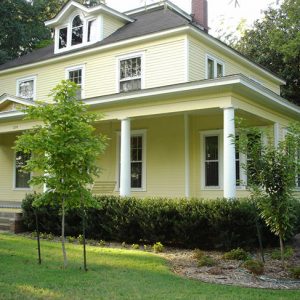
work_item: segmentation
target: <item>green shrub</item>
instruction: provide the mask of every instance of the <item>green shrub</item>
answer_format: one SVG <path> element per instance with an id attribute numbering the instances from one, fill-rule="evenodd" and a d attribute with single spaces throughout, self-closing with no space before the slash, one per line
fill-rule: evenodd
<path id="1" fill-rule="evenodd" d="M 219 249 L 230 249 L 239 247 L 246 248 L 257 247 L 257 237 L 254 219 L 256 214 L 252 204 L 246 199 L 234 200 L 218 199 L 214 200 L 150 198 L 142 199 L 131 197 L 126 198 L 114 196 L 94 196 L 99 203 L 99 208 L 92 208 L 87 210 L 86 227 L 86 239 L 103 240 L 108 240 L 120 242 L 126 241 L 130 244 L 137 243 L 152 244 L 159 240 L 163 245 L 181 246 L 186 248 Z M 61 219 L 59 206 L 45 206 L 37 209 L 40 227 L 40 231 L 54 234 L 59 236 L 61 232 Z M 67 236 L 78 236 L 82 230 L 81 210 L 77 209 L 69 209 L 66 214 L 65 232 Z M 30 194 L 25 197 L 22 204 L 25 228 L 31 231 L 35 231 L 35 216 L 32 202 L 40 195 L 36 194 Z M 278 242 L 276 238 L 264 224 L 262 227 L 263 243 L 270 245 Z"/>
<path id="2" fill-rule="evenodd" d="M 162 243 L 160 242 L 156 242 L 152 247 L 154 251 L 155 252 L 157 253 L 162 252 L 164 251 L 164 247 Z"/>
<path id="3" fill-rule="evenodd" d="M 244 250 L 240 248 L 237 248 L 232 250 L 228 252 L 226 252 L 223 256 L 223 258 L 227 260 L 247 260 L 249 258 L 249 254 Z"/>
<path id="4" fill-rule="evenodd" d="M 198 266 L 201 267 L 205 266 L 210 267 L 217 265 L 216 259 L 215 261 L 211 256 L 206 256 L 206 255 L 204 256 L 198 260 Z"/>
<path id="5" fill-rule="evenodd" d="M 205 252 L 199 249 L 195 249 L 193 252 L 193 258 L 196 258 L 194 259 L 200 260 L 201 258 L 205 256 Z"/>
<path id="6" fill-rule="evenodd" d="M 67 236 L 67 239 L 69 243 L 74 243 L 74 242 L 76 238 L 72 236 Z"/>
<path id="7" fill-rule="evenodd" d="M 141 249 L 140 248 L 139 244 L 132 244 L 131 248 L 135 250 Z"/>
<path id="8" fill-rule="evenodd" d="M 261 261 L 250 259 L 251 260 L 246 260 L 243 264 L 243 265 L 247 270 L 256 275 L 262 275 L 264 271 L 264 265 Z"/>
<path id="9" fill-rule="evenodd" d="M 296 279 L 300 279 L 300 266 L 297 266 L 290 269 L 290 274 L 292 278 Z"/>
<path id="10" fill-rule="evenodd" d="M 285 247 L 284 252 L 284 258 L 287 259 L 291 258 L 293 256 L 294 252 L 293 248 L 289 246 L 287 247 Z M 275 260 L 281 260 L 281 254 L 280 249 L 276 249 L 271 252 L 271 258 Z"/>
<path id="11" fill-rule="evenodd" d="M 79 234 L 81 235 L 78 235 L 77 240 L 79 244 L 83 244 L 83 235 Z"/>

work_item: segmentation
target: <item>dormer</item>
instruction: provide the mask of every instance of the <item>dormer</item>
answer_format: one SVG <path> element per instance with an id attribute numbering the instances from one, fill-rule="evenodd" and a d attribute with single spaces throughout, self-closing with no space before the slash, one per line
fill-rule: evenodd
<path id="1" fill-rule="evenodd" d="M 59 53 L 68 51 L 90 45 L 99 42 L 126 24 L 134 21 L 133 19 L 121 13 L 102 4 L 92 7 L 88 7 L 75 1 L 69 1 L 53 19 L 45 22 L 46 27 L 54 28 L 54 52 Z"/>

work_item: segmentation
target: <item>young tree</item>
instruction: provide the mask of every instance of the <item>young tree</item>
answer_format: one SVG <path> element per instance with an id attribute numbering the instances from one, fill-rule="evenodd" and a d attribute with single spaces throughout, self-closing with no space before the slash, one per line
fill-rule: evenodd
<path id="1" fill-rule="evenodd" d="M 94 177 L 98 175 L 99 169 L 95 163 L 98 156 L 103 153 L 106 147 L 106 137 L 95 133 L 95 129 L 92 124 L 96 119 L 96 115 L 92 114 L 87 111 L 88 107 L 81 102 L 77 100 L 76 93 L 77 88 L 76 84 L 70 81 L 63 81 L 53 89 L 52 93 L 54 104 L 47 105 L 40 103 L 36 106 L 30 107 L 25 110 L 26 114 L 25 119 L 42 121 L 42 125 L 38 125 L 19 136 L 16 142 L 16 150 L 32 155 L 25 166 L 26 171 L 34 172 L 34 176 L 31 180 L 31 185 L 45 185 L 47 190 L 34 205 L 38 206 L 42 204 L 60 204 L 62 217 L 61 224 L 62 248 L 64 260 L 64 267 L 67 267 L 67 257 L 65 247 L 65 214 L 67 209 L 77 207 L 84 209 L 89 206 L 93 206 L 91 192 L 88 188 L 88 185 L 93 183 Z"/>
<path id="2" fill-rule="evenodd" d="M 287 130 L 285 138 L 275 145 L 274 140 L 269 133 L 256 128 L 239 127 L 239 138 L 235 141 L 239 152 L 247 155 L 247 163 L 242 166 L 247 173 L 248 179 L 248 185 L 251 193 L 251 197 L 255 200 L 260 215 L 272 232 L 279 237 L 282 263 L 284 267 L 284 241 L 293 230 L 294 221 L 293 202 L 295 201 L 294 196 L 294 190 L 296 186 L 296 179 L 300 171 L 300 158 L 298 153 L 300 142 L 300 123 L 296 123 L 289 126 Z M 265 143 L 262 138 L 265 134 L 269 143 Z"/>

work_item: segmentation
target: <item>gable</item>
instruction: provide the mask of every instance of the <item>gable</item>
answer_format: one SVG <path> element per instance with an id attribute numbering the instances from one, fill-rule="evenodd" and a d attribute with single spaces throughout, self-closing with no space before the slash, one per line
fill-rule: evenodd
<path id="1" fill-rule="evenodd" d="M 26 107 L 35 105 L 33 102 L 23 99 L 19 97 L 13 96 L 8 94 L 4 94 L 0 96 L 0 113 L 16 111 L 20 111 L 21 109 Z"/>

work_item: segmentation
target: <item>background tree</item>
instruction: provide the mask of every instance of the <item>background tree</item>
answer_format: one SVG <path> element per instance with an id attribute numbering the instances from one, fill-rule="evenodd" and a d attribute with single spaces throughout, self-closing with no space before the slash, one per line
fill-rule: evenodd
<path id="1" fill-rule="evenodd" d="M 248 181 L 247 183 L 251 192 L 251 196 L 255 201 L 260 215 L 272 232 L 279 237 L 282 263 L 284 266 L 284 240 L 292 233 L 294 222 L 294 201 L 296 201 L 294 197 L 294 190 L 296 186 L 296 179 L 300 171 L 300 159 L 299 155 L 300 135 L 300 123 L 292 124 L 288 129 L 285 138 L 276 145 L 270 133 L 257 128 L 246 128 L 239 120 L 239 136 L 235 143 L 239 152 L 247 155 L 247 163 L 241 166 L 247 173 Z M 265 143 L 262 138 L 264 134 L 267 138 L 269 143 Z"/>
<path id="2" fill-rule="evenodd" d="M 59 203 L 61 208 L 61 224 L 62 248 L 64 260 L 64 267 L 67 267 L 67 259 L 65 247 L 65 212 L 70 208 L 79 208 L 83 210 L 87 207 L 95 205 L 88 185 L 93 183 L 94 177 L 98 175 L 99 169 L 95 163 L 100 154 L 103 153 L 106 147 L 106 139 L 103 135 L 95 134 L 95 128 L 91 125 L 96 119 L 96 115 L 89 113 L 86 106 L 81 102 L 77 100 L 76 93 L 77 87 L 75 83 L 68 81 L 64 81 L 52 90 L 54 105 L 40 104 L 26 109 L 26 119 L 31 120 L 41 120 L 43 125 L 39 125 L 19 136 L 16 142 L 16 150 L 31 154 L 31 158 L 26 162 L 25 170 L 35 173 L 30 183 L 36 186 L 46 185 L 47 190 L 39 199 L 35 204 L 36 205 Z"/>
<path id="3" fill-rule="evenodd" d="M 256 62 L 266 67 L 280 76 L 287 81 L 287 85 L 282 88 L 282 96 L 300 105 L 300 16 L 300 0 L 285 0 L 281 6 L 277 9 L 270 8 L 264 12 L 264 18 L 255 22 L 252 29 L 246 30 L 244 35 L 234 46 L 237 50 Z"/>

